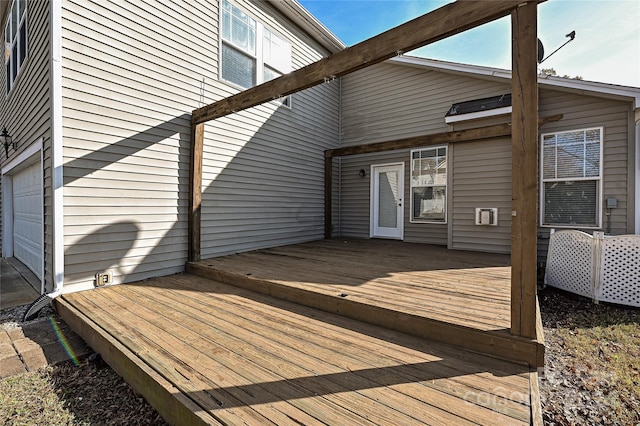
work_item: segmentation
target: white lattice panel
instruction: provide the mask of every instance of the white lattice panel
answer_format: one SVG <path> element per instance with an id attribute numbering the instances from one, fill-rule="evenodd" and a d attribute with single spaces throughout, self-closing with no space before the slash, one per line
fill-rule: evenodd
<path id="1" fill-rule="evenodd" d="M 594 258 L 593 237 L 583 232 L 571 230 L 563 230 L 551 234 L 545 274 L 545 284 L 560 288 L 578 294 L 591 298 L 594 297 L 594 275 L 593 268 Z"/>
<path id="2" fill-rule="evenodd" d="M 602 242 L 600 285 L 596 292 L 596 296 L 598 300 L 640 307 L 640 235 L 625 235 L 605 238 Z"/>

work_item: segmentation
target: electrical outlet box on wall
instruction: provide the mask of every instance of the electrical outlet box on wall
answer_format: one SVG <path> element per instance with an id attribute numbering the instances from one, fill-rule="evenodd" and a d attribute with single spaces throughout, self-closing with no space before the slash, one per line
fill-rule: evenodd
<path id="1" fill-rule="evenodd" d="M 475 225 L 498 226 L 498 208 L 475 208 Z"/>
<path id="2" fill-rule="evenodd" d="M 106 270 L 108 271 L 100 272 L 96 273 L 95 278 L 96 279 L 95 283 L 96 287 L 99 287 L 113 284 L 113 271 L 111 270 Z"/>

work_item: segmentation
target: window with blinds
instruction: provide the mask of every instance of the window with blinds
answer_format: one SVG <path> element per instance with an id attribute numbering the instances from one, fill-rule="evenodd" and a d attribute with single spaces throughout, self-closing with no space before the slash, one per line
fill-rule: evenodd
<path id="1" fill-rule="evenodd" d="M 291 67 L 291 45 L 286 40 L 257 21 L 227 0 L 222 0 L 221 49 L 221 79 L 240 87 L 246 89 L 276 78 L 289 72 Z M 286 105 L 290 106 L 290 97 L 285 97 L 279 101 Z"/>
<path id="2" fill-rule="evenodd" d="M 564 227 L 601 228 L 601 204 L 603 127 L 561 132 L 541 135 L 541 225 L 545 226 Z"/>
<path id="3" fill-rule="evenodd" d="M 411 222 L 438 223 L 446 223 L 447 169 L 447 146 L 436 147 L 411 151 Z"/>

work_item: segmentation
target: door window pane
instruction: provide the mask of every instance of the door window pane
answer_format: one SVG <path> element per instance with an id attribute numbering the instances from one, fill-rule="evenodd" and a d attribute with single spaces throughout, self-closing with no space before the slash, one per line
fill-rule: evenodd
<path id="1" fill-rule="evenodd" d="M 382 227 L 393 228 L 397 227 L 398 211 L 397 207 L 398 203 L 398 176 L 397 172 L 383 172 L 379 174 L 379 196 L 378 227 Z"/>

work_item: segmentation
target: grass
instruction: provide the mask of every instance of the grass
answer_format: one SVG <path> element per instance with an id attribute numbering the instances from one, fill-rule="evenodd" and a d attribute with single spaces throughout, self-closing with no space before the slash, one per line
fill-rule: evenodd
<path id="1" fill-rule="evenodd" d="M 48 367 L 39 371 L 27 373 L 5 379 L 0 382 L 0 419 L 4 420 L 4 425 L 28 425 L 45 424 L 66 425 L 75 424 L 73 414 L 69 411 L 57 393 L 51 377 L 52 368 Z"/>
<path id="2" fill-rule="evenodd" d="M 123 425 L 127 424 L 144 425 L 166 425 L 163 419 L 112 370 L 105 365 L 93 365 L 86 362 L 76 367 L 71 361 L 0 380 L 0 423 L 7 426 L 60 425 L 77 426 L 100 425 Z"/>

